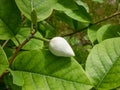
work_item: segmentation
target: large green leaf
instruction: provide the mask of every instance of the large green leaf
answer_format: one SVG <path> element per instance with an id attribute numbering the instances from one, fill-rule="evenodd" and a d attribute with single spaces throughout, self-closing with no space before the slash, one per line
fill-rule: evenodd
<path id="1" fill-rule="evenodd" d="M 119 86 L 120 86 L 120 45 L 119 41 L 120 43 L 120 38 L 111 38 L 113 39 L 108 39 L 95 46 L 92 50 L 87 59 L 86 66 L 86 71 L 91 79 L 91 80 L 95 86 L 96 89 L 101 88 L 105 90 L 107 90 L 115 88 Z"/>
<path id="2" fill-rule="evenodd" d="M 100 42 L 106 39 L 115 37 L 119 37 L 120 35 L 120 25 L 112 25 L 108 24 L 103 26 L 97 31 L 97 38 L 99 42 Z"/>
<path id="3" fill-rule="evenodd" d="M 91 20 L 90 16 L 87 12 L 85 8 L 84 8 L 82 4 L 80 6 L 76 5 L 76 2 L 78 1 L 70 0 L 63 0 L 65 1 L 61 0 L 58 0 L 58 1 L 54 7 L 54 9 L 61 11 L 63 11 L 65 14 L 74 19 L 81 22 L 87 23 L 91 22 Z"/>
<path id="4" fill-rule="evenodd" d="M 20 16 L 21 18 L 20 13 L 18 9 L 19 8 L 17 8 L 15 3 L 14 0 L 0 0 L 0 39 L 4 40 L 9 39 L 15 35 L 18 31 L 19 30 L 18 27 L 20 23 Z"/>
<path id="5" fill-rule="evenodd" d="M 31 19 L 31 13 L 33 9 L 36 11 L 37 15 L 37 20 L 40 21 L 41 21 L 47 18 L 48 17 L 49 17 L 53 10 L 53 8 L 52 8 L 57 1 L 58 0 L 15 0 L 16 2 L 16 3 L 23 14 L 29 19 Z"/>
<path id="6" fill-rule="evenodd" d="M 87 22 L 87 23 L 91 21 L 91 19 L 89 15 L 84 7 L 85 6 L 84 4 L 77 1 L 71 0 L 63 0 L 65 1 L 61 0 L 43 0 L 45 1 L 41 0 L 15 0 L 19 8 L 24 15 L 29 19 L 31 19 L 31 15 L 32 9 L 36 9 L 35 10 L 37 14 L 38 21 L 41 21 L 49 17 L 51 14 L 53 10 L 53 9 L 65 12 L 65 14 L 66 14 L 72 18 L 79 21 L 83 22 Z"/>
<path id="7" fill-rule="evenodd" d="M 43 48 L 43 41 L 41 41 L 36 39 L 32 39 L 25 45 L 24 45 L 23 49 L 30 50 L 34 49 L 38 49 Z M 16 37 L 21 44 L 30 34 L 30 28 L 21 28 L 21 29 L 16 36 Z M 13 41 L 16 45 L 17 47 L 19 45 L 16 39 L 14 38 L 12 39 Z M 37 37 L 42 37 L 42 35 L 38 32 L 34 35 Z"/>
<path id="8" fill-rule="evenodd" d="M 4 51 L 0 45 L 0 77 L 1 75 L 8 67 L 8 62 L 7 57 Z"/>
<path id="9" fill-rule="evenodd" d="M 16 84 L 20 86 L 22 86 L 22 90 L 71 90 L 88 90 L 92 87 L 89 81 L 89 80 L 81 66 L 73 58 L 69 58 L 57 57 L 53 55 L 47 50 L 35 50 L 31 51 L 27 51 L 22 53 L 18 55 L 12 65 L 12 72 L 14 84 Z"/>

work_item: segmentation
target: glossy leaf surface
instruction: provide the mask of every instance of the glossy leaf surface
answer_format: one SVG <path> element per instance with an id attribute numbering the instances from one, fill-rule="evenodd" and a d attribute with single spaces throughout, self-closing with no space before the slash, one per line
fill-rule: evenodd
<path id="1" fill-rule="evenodd" d="M 5 40 L 12 38 L 19 30 L 21 16 L 19 11 L 14 1 L 15 0 L 0 0 L 0 39 Z"/>
<path id="2" fill-rule="evenodd" d="M 120 58 L 120 38 L 111 38 L 113 39 L 109 39 L 102 42 L 94 47 L 89 55 L 87 59 L 86 66 L 86 70 L 88 74 L 91 79 L 91 80 L 97 89 L 100 88 L 107 90 L 110 89 L 115 88 L 119 86 L 120 86 Z"/>
<path id="3" fill-rule="evenodd" d="M 40 89 L 47 90 L 59 90 L 57 89 L 61 90 L 65 89 L 66 90 L 70 89 L 75 90 L 73 89 L 80 90 L 88 90 L 92 87 L 89 81 L 89 80 L 81 66 L 74 60 L 76 59 L 70 58 L 57 57 L 53 55 L 47 50 L 32 50 L 34 51 L 30 51 L 24 52 L 17 56 L 17 57 L 12 65 L 12 69 L 15 70 L 12 72 L 14 81 L 18 81 L 13 83 L 16 84 L 20 86 L 22 86 L 22 90 L 27 90 L 25 89 L 34 90 L 42 90 Z M 17 65 L 20 64 L 20 66 Z"/>

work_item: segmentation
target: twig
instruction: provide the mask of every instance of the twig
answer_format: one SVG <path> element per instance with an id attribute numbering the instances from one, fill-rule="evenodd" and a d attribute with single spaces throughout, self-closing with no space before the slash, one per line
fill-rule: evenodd
<path id="1" fill-rule="evenodd" d="M 120 12 L 116 12 L 111 15 L 100 20 L 94 23 L 94 24 L 98 24 L 109 19 L 114 17 L 118 15 L 120 15 Z"/>
<path id="2" fill-rule="evenodd" d="M 74 35 L 75 34 L 85 30 L 91 26 L 86 26 L 88 27 L 85 27 L 81 29 L 71 33 L 64 35 L 62 35 L 62 37 Z"/>
<path id="3" fill-rule="evenodd" d="M 9 66 L 12 64 L 15 59 L 15 58 L 23 46 L 29 41 L 31 41 L 29 40 L 33 37 L 37 30 L 37 22 L 36 17 L 38 16 L 35 16 L 36 14 L 35 10 L 34 9 L 31 13 L 31 14 L 34 13 L 35 13 L 34 16 L 33 18 L 33 15 L 31 15 L 31 17 L 34 21 L 32 21 L 31 26 L 31 31 L 30 36 L 27 36 L 29 37 L 25 39 L 22 43 L 23 44 L 20 44 L 14 53 L 11 57 L 9 61 Z M 0 77 L 0 80 L 6 73 L 6 71 L 4 72 L 3 73 Z M 35 20 L 33 19 L 35 18 Z M 16 40 L 17 40 L 17 39 L 16 38 Z M 19 42 L 18 41 L 18 43 L 19 43 Z"/>
<path id="4" fill-rule="evenodd" d="M 26 41 L 25 39 L 22 44 L 18 46 L 18 47 L 13 55 L 10 59 L 9 61 L 9 65 L 11 65 L 17 55 L 22 47 L 32 38 L 35 33 L 32 33 L 27 39 L 26 37 Z"/>
<path id="5" fill-rule="evenodd" d="M 27 37 L 25 41 L 24 39 L 24 42 L 20 45 L 19 46 L 16 50 L 12 57 L 11 57 L 9 61 L 9 65 L 12 64 L 12 63 L 19 52 L 19 51 L 29 40 L 33 38 L 38 39 L 44 41 L 49 42 L 49 40 L 44 38 L 36 37 L 34 36 L 35 32 L 33 32 L 28 38 Z"/>
<path id="6" fill-rule="evenodd" d="M 9 66 L 12 64 L 15 58 L 19 52 L 22 47 L 34 36 L 35 32 L 33 32 L 29 37 L 24 40 L 22 44 L 18 46 L 18 47 L 11 58 L 10 58 L 9 62 Z M 5 74 L 6 75 L 8 72 L 5 71 L 5 73 L 4 71 L 0 77 L 1 80 Z"/>
<path id="7" fill-rule="evenodd" d="M 22 44 L 20 44 L 16 50 L 11 58 L 10 58 L 9 62 L 9 66 L 10 66 L 19 52 L 22 47 L 33 37 L 37 30 L 37 15 L 35 10 L 32 10 L 31 15 L 32 22 L 31 23 L 31 31 L 30 36 L 27 36 L 29 37 L 25 39 Z"/>
<path id="8" fill-rule="evenodd" d="M 68 36 L 70 36 L 80 32 L 85 30 L 94 25 L 96 25 L 102 22 L 114 17 L 118 15 L 120 15 L 120 12 L 116 12 L 111 15 L 100 20 L 96 22 L 94 22 L 94 23 L 87 26 L 81 29 L 71 33 L 64 35 L 63 36 L 63 37 Z"/>
<path id="9" fill-rule="evenodd" d="M 33 36 L 32 38 L 40 40 L 47 42 L 51 41 L 49 40 L 48 39 L 39 37 Z"/>
<path id="10" fill-rule="evenodd" d="M 7 40 L 3 43 L 2 48 L 4 48 L 6 46 L 9 41 L 10 40 Z"/>

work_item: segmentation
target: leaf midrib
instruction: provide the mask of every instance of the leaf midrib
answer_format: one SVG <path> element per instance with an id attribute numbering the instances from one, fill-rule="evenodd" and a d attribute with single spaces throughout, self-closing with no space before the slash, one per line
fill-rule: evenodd
<path id="1" fill-rule="evenodd" d="M 90 84 L 85 83 L 76 81 L 64 79 L 62 78 L 49 75 L 40 73 L 41 74 L 38 73 L 26 71 L 19 71 L 15 70 L 18 72 L 28 73 L 33 74 L 41 75 L 41 76 L 54 78 L 59 79 L 64 81 L 71 82 L 79 84 L 81 83 L 87 85 L 91 86 L 90 85 Z"/>
<path id="2" fill-rule="evenodd" d="M 115 64 L 116 64 L 117 60 L 119 60 L 120 56 L 116 57 L 117 59 L 115 61 L 113 61 L 113 63 L 109 69 L 108 70 L 104 75 L 100 82 L 98 83 L 98 85 L 96 86 L 96 88 L 99 88 L 99 87 L 102 84 L 102 82 L 106 76 L 106 77 Z M 106 49 L 106 48 L 105 48 Z M 107 50 L 106 51 L 107 51 Z M 108 53 L 107 53 L 108 54 Z M 109 55 L 108 56 L 109 56 Z M 111 59 L 111 58 L 110 59 Z"/>

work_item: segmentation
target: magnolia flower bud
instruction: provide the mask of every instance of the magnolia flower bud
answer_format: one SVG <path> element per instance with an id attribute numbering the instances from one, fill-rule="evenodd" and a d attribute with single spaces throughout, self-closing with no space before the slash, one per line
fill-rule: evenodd
<path id="1" fill-rule="evenodd" d="M 54 38 L 50 40 L 49 46 L 49 50 L 55 55 L 57 56 L 70 57 L 75 56 L 75 55 L 71 47 L 65 39 L 61 37 L 54 37 Z"/>

